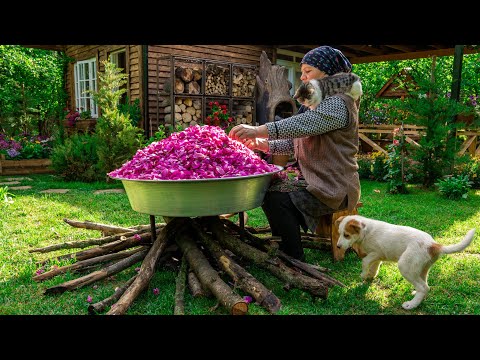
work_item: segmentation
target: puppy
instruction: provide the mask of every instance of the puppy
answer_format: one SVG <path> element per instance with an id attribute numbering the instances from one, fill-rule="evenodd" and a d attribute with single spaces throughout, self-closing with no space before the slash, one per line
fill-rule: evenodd
<path id="1" fill-rule="evenodd" d="M 423 300 L 429 291 L 427 280 L 429 269 L 442 254 L 448 254 L 463 251 L 471 242 L 475 233 L 475 229 L 471 229 L 459 243 L 452 245 L 442 245 L 438 243 L 427 233 L 411 227 L 396 225 L 381 221 L 367 218 L 359 215 L 341 216 L 334 225 L 338 227 L 340 236 L 336 247 L 347 249 L 354 244 L 359 244 L 366 255 L 362 260 L 362 267 L 361 278 L 365 280 L 374 278 L 377 274 L 382 261 L 393 261 L 398 263 L 398 267 L 403 277 L 415 287 L 415 297 L 410 301 L 404 302 L 402 307 L 407 310 L 415 309 Z"/>
<path id="2" fill-rule="evenodd" d="M 353 73 L 338 73 L 333 75 L 325 77 L 321 79 L 313 79 L 305 83 L 302 83 L 297 89 L 293 97 L 296 100 L 303 105 L 313 110 L 317 107 L 319 103 L 329 96 L 339 93 L 343 93 L 350 96 L 355 100 L 356 100 L 363 94 L 361 82 L 359 76 Z"/>

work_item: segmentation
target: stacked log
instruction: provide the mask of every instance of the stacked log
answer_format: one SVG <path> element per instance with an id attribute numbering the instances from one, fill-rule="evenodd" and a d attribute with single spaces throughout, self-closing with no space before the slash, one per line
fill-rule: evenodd
<path id="1" fill-rule="evenodd" d="M 174 89 L 176 94 L 200 94 L 201 90 L 202 69 L 196 65 L 192 67 L 180 66 L 175 66 Z"/>
<path id="2" fill-rule="evenodd" d="M 184 128 L 195 125 L 203 123 L 202 110 L 202 104 L 200 99 L 196 99 L 188 98 L 177 97 L 175 100 L 174 109 L 175 124 L 180 125 Z M 169 105 L 164 108 L 165 116 L 165 123 L 171 124 L 171 106 Z"/>
<path id="3" fill-rule="evenodd" d="M 234 119 L 234 122 L 237 126 L 238 124 L 257 125 L 253 123 L 254 104 L 253 100 L 234 100 L 232 107 L 232 115 Z"/>
<path id="4" fill-rule="evenodd" d="M 223 66 L 215 64 L 208 64 L 206 67 L 205 90 L 205 95 L 213 95 L 226 96 L 229 94 L 230 70 L 228 66 Z"/>
<path id="5" fill-rule="evenodd" d="M 273 292 L 246 270 L 245 264 L 249 262 L 268 271 L 284 283 L 284 289 L 297 288 L 309 293 L 312 297 L 326 299 L 329 287 L 345 285 L 325 273 L 328 269 L 320 268 L 292 258 L 280 251 L 276 243 L 260 238 L 247 228 L 243 228 L 229 220 L 214 216 L 197 218 L 164 218 L 166 223 L 157 224 L 152 237 L 152 224 L 125 228 L 110 225 L 64 220 L 68 225 L 88 229 L 103 229 L 108 236 L 76 242 L 71 241 L 43 248 L 33 249 L 29 252 L 47 252 L 61 249 L 90 248 L 43 261 L 33 277 L 34 281 L 43 281 L 67 272 L 87 274 L 45 289 L 44 294 L 51 296 L 80 288 L 111 276 L 143 262 L 135 275 L 124 284 L 116 288 L 111 296 L 88 306 L 89 314 L 98 314 L 106 311 L 107 315 L 124 315 L 139 295 L 147 289 L 154 272 L 173 262 L 178 273 L 172 313 L 177 315 L 185 314 L 185 290 L 189 289 L 194 297 L 213 296 L 226 311 L 233 315 L 243 315 L 248 313 L 249 302 L 246 298 L 252 298 L 258 306 L 273 314 L 281 310 L 281 301 Z M 62 267 L 48 265 L 61 259 L 73 259 L 75 263 Z"/>
<path id="6" fill-rule="evenodd" d="M 233 75 L 232 82 L 232 96 L 239 97 L 250 97 L 254 96 L 255 92 L 256 78 L 256 73 L 254 69 L 246 68 L 242 67 L 234 66 L 232 71 Z"/>

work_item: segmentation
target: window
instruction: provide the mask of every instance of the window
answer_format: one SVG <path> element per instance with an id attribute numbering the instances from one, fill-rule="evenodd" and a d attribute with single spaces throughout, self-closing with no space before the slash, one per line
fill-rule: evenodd
<path id="1" fill-rule="evenodd" d="M 123 49 L 110 53 L 110 62 L 115 63 L 116 67 L 122 69 L 122 71 L 121 72 L 126 74 L 126 53 L 125 49 Z M 126 104 L 127 100 L 127 92 L 124 92 L 121 97 L 119 103 L 122 104 Z M 123 84 L 121 88 L 127 90 L 127 84 Z"/>
<path id="2" fill-rule="evenodd" d="M 290 94 L 293 96 L 295 93 L 296 89 L 300 86 L 301 82 L 300 78 L 301 76 L 301 71 L 300 62 L 304 54 L 293 52 L 286 50 L 278 49 L 277 51 L 278 55 L 277 64 L 285 67 L 288 71 L 287 75 L 288 79 L 292 84 L 292 88 L 290 90 Z"/>
<path id="3" fill-rule="evenodd" d="M 98 108 L 94 102 L 92 94 L 85 92 L 89 90 L 96 91 L 97 89 L 97 81 L 96 58 L 86 60 L 75 62 L 74 70 L 75 92 L 75 100 L 76 106 L 79 112 L 90 111 L 92 118 L 98 118 Z"/>

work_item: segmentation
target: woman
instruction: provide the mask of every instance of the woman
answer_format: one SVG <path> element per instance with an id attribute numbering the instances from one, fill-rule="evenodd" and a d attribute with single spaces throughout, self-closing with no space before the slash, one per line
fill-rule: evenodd
<path id="1" fill-rule="evenodd" d="M 274 181 L 267 192 L 262 206 L 274 236 L 282 236 L 279 248 L 292 257 L 304 260 L 304 253 L 301 241 L 300 227 L 315 231 L 321 216 L 345 208 L 354 209 L 360 197 L 360 186 L 357 161 L 355 156 L 358 150 L 358 116 L 359 102 L 344 94 L 336 94 L 324 99 L 315 110 L 310 110 L 302 106 L 294 116 L 259 126 L 237 125 L 228 133 L 231 138 L 241 141 L 252 150 L 257 150 L 274 155 L 283 155 L 294 154 L 300 175 L 294 178 L 285 176 L 279 181 Z M 301 61 L 301 80 L 305 83 L 312 79 L 318 79 L 341 72 L 351 72 L 351 65 L 347 58 L 338 50 L 328 46 L 321 46 L 308 52 Z"/>

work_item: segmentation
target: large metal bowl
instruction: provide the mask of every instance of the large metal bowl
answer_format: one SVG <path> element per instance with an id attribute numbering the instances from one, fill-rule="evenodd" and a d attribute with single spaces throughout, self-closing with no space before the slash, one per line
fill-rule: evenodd
<path id="1" fill-rule="evenodd" d="M 267 189 L 273 175 L 284 168 L 277 166 L 277 170 L 267 173 L 255 175 L 213 179 L 185 180 L 135 180 L 120 178 L 113 178 L 122 182 L 133 210 L 141 213 L 173 217 L 185 217 L 208 216 L 240 212 L 261 206 Z"/>

